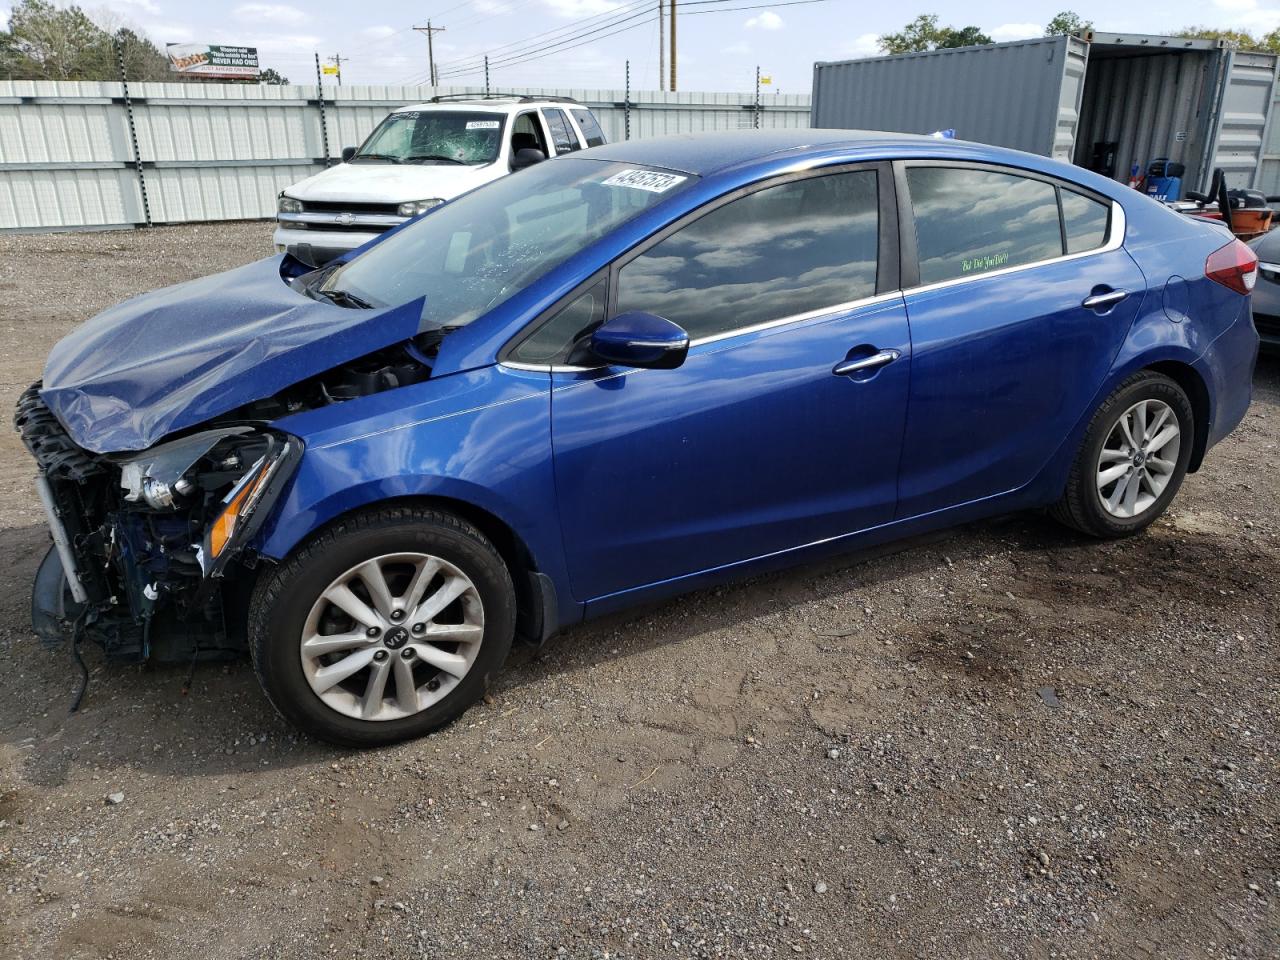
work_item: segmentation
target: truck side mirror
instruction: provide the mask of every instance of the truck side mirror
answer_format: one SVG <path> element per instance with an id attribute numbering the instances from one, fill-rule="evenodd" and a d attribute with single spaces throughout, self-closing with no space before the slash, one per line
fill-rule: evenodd
<path id="1" fill-rule="evenodd" d="M 342 163 L 349 163 L 356 154 L 356 147 L 352 146 L 348 146 L 343 148 L 341 155 Z"/>
<path id="2" fill-rule="evenodd" d="M 544 161 L 547 159 L 545 154 L 540 150 L 535 148 L 524 148 L 517 150 L 511 162 L 511 169 L 516 170 L 523 169 Z"/>

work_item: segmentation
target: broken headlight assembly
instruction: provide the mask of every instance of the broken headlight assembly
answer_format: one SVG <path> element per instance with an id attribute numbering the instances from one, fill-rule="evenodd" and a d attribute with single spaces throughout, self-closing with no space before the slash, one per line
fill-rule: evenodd
<path id="1" fill-rule="evenodd" d="M 252 539 L 301 455 L 302 442 L 289 435 L 247 426 L 232 426 L 198 433 L 162 444 L 119 464 L 124 512 L 148 513 L 147 540 L 141 553 L 151 554 L 156 550 L 189 555 L 205 579 L 220 576 L 229 561 Z M 182 521 L 187 536 L 181 536 L 177 522 Z"/>

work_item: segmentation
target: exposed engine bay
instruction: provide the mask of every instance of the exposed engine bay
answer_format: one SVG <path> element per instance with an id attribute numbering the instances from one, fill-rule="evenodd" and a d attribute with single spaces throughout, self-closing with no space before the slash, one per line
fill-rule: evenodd
<path id="1" fill-rule="evenodd" d="M 88 639 L 98 643 L 112 660 L 179 662 L 240 656 L 244 649 L 244 617 L 258 559 L 249 547 L 303 454 L 301 441 L 267 425 L 280 417 L 428 380 L 442 333 L 432 332 L 343 364 L 136 454 L 95 454 L 78 446 L 42 399 L 38 382 L 23 393 L 15 413 L 15 425 L 41 470 L 37 482 L 55 541 L 37 576 L 32 615 L 37 633 L 47 641 Z"/>

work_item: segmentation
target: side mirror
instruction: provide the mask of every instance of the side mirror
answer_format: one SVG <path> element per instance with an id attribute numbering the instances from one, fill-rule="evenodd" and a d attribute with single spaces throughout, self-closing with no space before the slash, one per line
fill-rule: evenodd
<path id="1" fill-rule="evenodd" d="M 547 159 L 546 155 L 540 150 L 533 148 L 524 148 L 517 150 L 511 162 L 511 169 L 516 170 L 523 169 L 544 161 Z"/>
<path id="2" fill-rule="evenodd" d="M 341 155 L 342 162 L 346 163 L 350 162 L 357 152 L 357 148 L 353 146 L 348 146 L 343 148 Z"/>
<path id="3" fill-rule="evenodd" d="M 618 315 L 606 321 L 592 333 L 590 343 L 592 354 L 610 363 L 638 368 L 671 369 L 681 366 L 686 358 L 690 342 L 688 334 L 676 324 L 652 314 L 636 311 Z"/>

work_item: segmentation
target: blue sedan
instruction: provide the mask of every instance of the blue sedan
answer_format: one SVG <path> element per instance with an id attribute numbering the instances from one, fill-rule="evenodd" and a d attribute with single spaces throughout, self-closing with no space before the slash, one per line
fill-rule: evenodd
<path id="1" fill-rule="evenodd" d="M 424 734 L 456 718 L 483 693 L 517 637 L 540 644 L 563 626 L 655 598 L 996 513 L 1040 507 L 1093 538 L 1127 537 L 1147 527 L 1247 410 L 1258 340 L 1249 310 L 1257 259 L 1243 243 L 1095 174 L 1040 157 L 973 144 L 885 134 L 801 130 L 671 138 L 615 144 L 539 164 L 446 204 L 318 270 L 288 255 L 146 295 L 107 310 L 57 345 L 15 419 L 37 464 L 54 543 L 37 577 L 33 616 L 39 633 L 97 642 L 116 660 L 187 659 L 249 652 L 270 701 L 302 730 L 344 745 L 376 745 Z"/>

